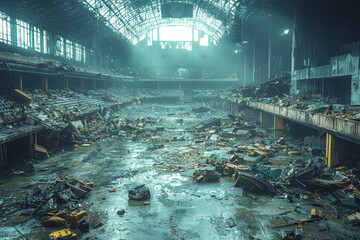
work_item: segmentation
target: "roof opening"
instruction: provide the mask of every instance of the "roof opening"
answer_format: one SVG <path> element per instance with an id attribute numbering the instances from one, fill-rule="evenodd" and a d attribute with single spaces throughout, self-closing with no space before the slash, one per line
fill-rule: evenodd
<path id="1" fill-rule="evenodd" d="M 159 40 L 162 41 L 192 41 L 193 39 L 192 32 L 193 34 L 192 28 L 188 27 L 180 26 L 168 26 L 166 27 L 159 27 Z"/>

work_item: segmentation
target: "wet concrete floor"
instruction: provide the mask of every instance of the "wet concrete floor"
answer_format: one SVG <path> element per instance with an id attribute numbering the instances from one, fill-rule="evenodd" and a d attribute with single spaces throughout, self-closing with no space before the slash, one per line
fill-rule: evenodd
<path id="1" fill-rule="evenodd" d="M 82 239 L 279 239 L 278 231 L 270 228 L 270 226 L 279 224 L 273 216 L 283 211 L 278 206 L 284 206 L 291 211 L 297 204 L 290 204 L 287 200 L 263 196 L 255 200 L 243 193 L 242 189 L 233 187 L 233 181 L 229 178 L 221 178 L 220 182 L 205 184 L 196 184 L 190 176 L 196 168 L 203 168 L 197 163 L 202 162 L 213 153 L 229 157 L 226 152 L 229 148 L 216 146 L 211 139 L 204 143 L 195 143 L 194 133 L 189 128 L 204 120 L 214 117 L 226 118 L 227 113 L 220 109 L 212 110 L 207 113 L 196 114 L 191 112 L 191 108 L 201 107 L 204 103 L 190 104 L 153 104 L 147 103 L 140 105 L 134 105 L 122 110 L 121 115 L 127 118 L 152 117 L 156 124 L 144 127 L 146 132 L 157 127 L 164 127 L 165 131 L 130 139 L 119 136 L 104 139 L 88 147 L 84 147 L 65 149 L 37 163 L 35 173 L 21 172 L 3 177 L 0 183 L 0 198 L 12 196 L 19 199 L 36 186 L 43 188 L 60 176 L 71 176 L 81 180 L 94 182 L 94 188 L 89 197 L 78 204 L 89 212 L 90 231 L 86 233 L 77 232 Z M 44 239 L 57 228 L 44 228 L 39 221 L 27 216 L 15 215 L 1 218 L 0 239 L 21 239 L 12 226 L 14 225 L 30 239 Z M 144 201 L 128 201 L 127 190 L 144 183 L 150 188 L 151 194 L 150 205 L 144 205 Z M 313 235 L 317 239 L 327 239 L 327 234 Z M 315 223 L 307 229 L 319 228 L 320 223 Z M 157 149 L 150 150 L 155 144 L 163 144 Z M 124 215 L 117 214 L 122 209 L 126 211 Z M 305 214 L 309 209 L 303 209 Z M 110 189 L 117 189 L 109 193 Z M 100 227 L 93 229 L 94 225 Z"/>

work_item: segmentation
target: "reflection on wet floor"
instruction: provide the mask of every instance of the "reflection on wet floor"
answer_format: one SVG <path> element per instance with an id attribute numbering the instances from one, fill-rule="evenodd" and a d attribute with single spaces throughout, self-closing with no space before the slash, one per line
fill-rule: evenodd
<path id="1" fill-rule="evenodd" d="M 195 183 L 191 176 L 195 169 L 202 168 L 206 159 L 213 154 L 230 157 L 226 153 L 228 148 L 215 145 L 216 140 L 210 139 L 198 143 L 191 127 L 202 121 L 215 117 L 223 117 L 227 115 L 220 108 L 199 114 L 191 112 L 192 108 L 203 106 L 200 104 L 185 105 L 175 104 L 144 104 L 131 106 L 121 111 L 124 118 L 132 118 L 151 117 L 156 123 L 144 128 L 164 127 L 164 131 L 145 131 L 143 135 L 125 139 L 121 135 L 101 140 L 88 147 L 81 147 L 74 149 L 66 149 L 36 164 L 35 174 L 26 172 L 4 176 L 1 180 L 0 189 L 0 198 L 9 197 L 20 199 L 24 197 L 27 191 L 37 186 L 44 188 L 53 180 L 61 176 L 70 176 L 86 182 L 94 182 L 94 187 L 90 195 L 82 202 L 78 202 L 78 208 L 85 207 L 89 214 L 90 231 L 86 233 L 77 232 L 81 239 L 279 239 L 278 231 L 271 229 L 272 225 L 280 224 L 276 216 L 283 211 L 278 208 L 283 206 L 290 211 L 297 206 L 285 199 L 257 196 L 255 200 L 242 192 L 242 188 L 234 188 L 232 177 L 222 177 L 219 182 L 209 183 Z M 11 226 L 15 225 L 31 239 L 44 239 L 57 228 L 44 228 L 39 221 L 28 216 L 21 216 L 16 213 L 1 218 L 0 239 L 21 239 Z M 145 183 L 151 193 L 151 199 L 144 201 L 128 200 L 128 190 Z M 327 239 L 327 233 L 320 233 L 315 229 L 322 223 L 315 223 L 304 227 L 316 239 Z M 302 212 L 310 211 L 310 207 L 304 206 Z M 154 143 L 162 146 L 154 148 Z M 289 213 L 291 217 L 297 213 Z M 112 188 L 116 191 L 109 192 Z"/>

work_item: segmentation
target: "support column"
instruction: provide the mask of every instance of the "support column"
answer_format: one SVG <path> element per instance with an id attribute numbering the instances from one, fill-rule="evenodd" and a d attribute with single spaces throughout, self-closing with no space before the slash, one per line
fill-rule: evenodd
<path id="1" fill-rule="evenodd" d="M 334 156 L 335 144 L 335 140 L 334 135 L 330 134 L 332 133 L 327 133 L 326 138 L 326 164 L 329 168 L 333 168 L 334 164 Z"/>
<path id="2" fill-rule="evenodd" d="M 45 90 L 43 91 L 48 92 L 48 76 L 44 75 L 42 77 L 42 90 Z"/>
<path id="3" fill-rule="evenodd" d="M 64 77 L 64 88 L 67 89 L 69 88 L 69 82 L 67 77 Z"/>
<path id="4" fill-rule="evenodd" d="M 34 136 L 34 146 L 37 145 L 37 133 L 35 133 Z M 37 159 L 37 155 L 38 156 L 36 151 L 34 151 L 34 155 L 35 159 Z"/>
<path id="5" fill-rule="evenodd" d="M 253 54 L 253 60 L 252 58 L 253 62 L 253 80 L 252 78 L 253 81 L 251 82 L 255 83 L 256 77 L 256 44 L 254 39 Z"/>
<path id="6" fill-rule="evenodd" d="M 269 32 L 268 47 L 268 79 L 272 78 L 271 77 L 271 35 Z"/>
<path id="7" fill-rule="evenodd" d="M 80 81 L 80 89 L 84 89 L 84 80 L 82 78 Z"/>
<path id="8" fill-rule="evenodd" d="M 294 13 L 293 25 L 292 30 L 292 43 L 291 60 L 291 73 L 293 73 L 295 71 L 296 63 L 295 64 L 296 58 L 296 40 L 296 29 L 297 23 L 296 25 L 297 19 L 297 8 L 295 8 Z"/>
<path id="9" fill-rule="evenodd" d="M 293 74 L 295 70 L 296 66 L 296 59 L 297 49 L 296 44 L 297 46 L 296 38 L 296 34 L 297 28 L 296 30 L 297 22 L 297 7 L 295 7 L 294 12 L 293 24 L 291 34 L 292 32 L 292 37 L 291 41 L 292 45 L 291 50 L 291 82 L 292 86 L 291 89 L 291 93 L 293 93 L 297 91 L 298 90 L 297 81 L 296 79 L 293 79 Z"/>
<path id="10" fill-rule="evenodd" d="M 247 82 L 247 56 L 246 58 L 247 54 L 247 47 L 245 44 L 243 59 L 243 68 L 244 66 L 243 75 L 243 84 L 245 85 Z"/>
<path id="11" fill-rule="evenodd" d="M 22 73 L 14 73 L 14 86 L 16 89 L 23 90 L 22 81 Z"/>
<path id="12" fill-rule="evenodd" d="M 156 69 L 156 79 L 159 79 L 159 69 Z"/>
<path id="13" fill-rule="evenodd" d="M 259 116 L 260 120 L 259 118 L 260 122 L 260 128 L 263 128 L 264 119 L 263 112 L 261 111 L 259 112 Z"/>
<path id="14" fill-rule="evenodd" d="M 29 137 L 29 154 L 32 159 L 34 156 L 34 140 L 32 134 L 30 134 Z"/>
<path id="15" fill-rule="evenodd" d="M 202 69 L 202 79 L 205 79 L 205 69 Z"/>
<path id="16" fill-rule="evenodd" d="M 160 87 L 159 82 L 157 82 L 157 88 L 159 91 Z"/>
<path id="17" fill-rule="evenodd" d="M 43 53 L 44 53 L 44 36 L 43 31 L 40 31 L 40 52 Z"/>
<path id="18" fill-rule="evenodd" d="M 59 147 L 60 145 L 60 133 L 61 132 L 57 131 L 56 136 L 55 145 L 54 143 L 55 147 Z"/>
<path id="19" fill-rule="evenodd" d="M 93 90 L 96 90 L 96 80 L 92 80 L 92 86 Z"/>
<path id="20" fill-rule="evenodd" d="M 182 83 L 180 81 L 179 85 L 179 89 L 182 90 Z"/>
<path id="21" fill-rule="evenodd" d="M 275 137 L 280 136 L 283 134 L 283 119 L 277 116 L 274 116 L 274 133 Z"/>

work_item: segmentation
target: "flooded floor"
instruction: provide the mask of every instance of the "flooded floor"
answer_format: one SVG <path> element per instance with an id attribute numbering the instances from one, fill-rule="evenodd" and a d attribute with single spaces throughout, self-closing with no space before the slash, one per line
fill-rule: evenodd
<path id="1" fill-rule="evenodd" d="M 2 178 L 0 184 L 0 199 L 6 197 L 23 198 L 27 192 L 37 186 L 43 189 L 60 176 L 70 176 L 83 181 L 94 182 L 94 187 L 89 196 L 78 204 L 79 209 L 84 208 L 89 214 L 90 231 L 86 234 L 76 230 L 80 239 L 229 239 L 280 239 L 279 232 L 270 226 L 282 224 L 283 220 L 278 214 L 288 210 L 293 211 L 299 202 L 290 203 L 287 199 L 275 197 L 257 196 L 256 200 L 243 193 L 242 189 L 233 187 L 233 180 L 227 177 L 221 178 L 219 182 L 201 184 L 194 182 L 191 176 L 195 169 L 204 168 L 206 159 L 213 154 L 226 158 L 232 156 L 225 153 L 231 148 L 216 145 L 218 135 L 214 134 L 206 141 L 196 141 L 195 133 L 191 130 L 193 126 L 212 117 L 227 118 L 227 113 L 219 109 L 213 109 L 204 113 L 194 113 L 190 109 L 201 107 L 205 103 L 189 104 L 157 104 L 145 103 L 141 105 L 133 105 L 119 112 L 123 117 L 131 119 L 148 117 L 155 123 L 144 126 L 144 134 L 131 138 L 116 136 L 104 139 L 87 147 L 65 149 L 35 164 L 35 173 L 18 171 Z M 60 228 L 44 228 L 38 219 L 27 216 L 15 214 L 1 218 L 0 239 L 22 239 L 12 226 L 15 226 L 30 239 L 48 239 L 48 234 Z M 132 201 L 128 199 L 128 190 L 144 183 L 151 191 L 150 203 L 146 206 L 143 201 Z M 304 232 L 314 239 L 331 239 L 327 232 L 319 232 L 318 229 L 323 228 L 325 223 L 320 222 L 304 225 Z M 310 213 L 311 206 L 301 206 L 300 211 L 305 215 Z M 300 214 L 292 211 L 287 216 L 299 218 Z M 164 131 L 156 131 L 156 127 L 164 127 Z M 125 210 L 123 216 L 120 210 Z M 115 188 L 115 192 L 108 191 Z"/>

